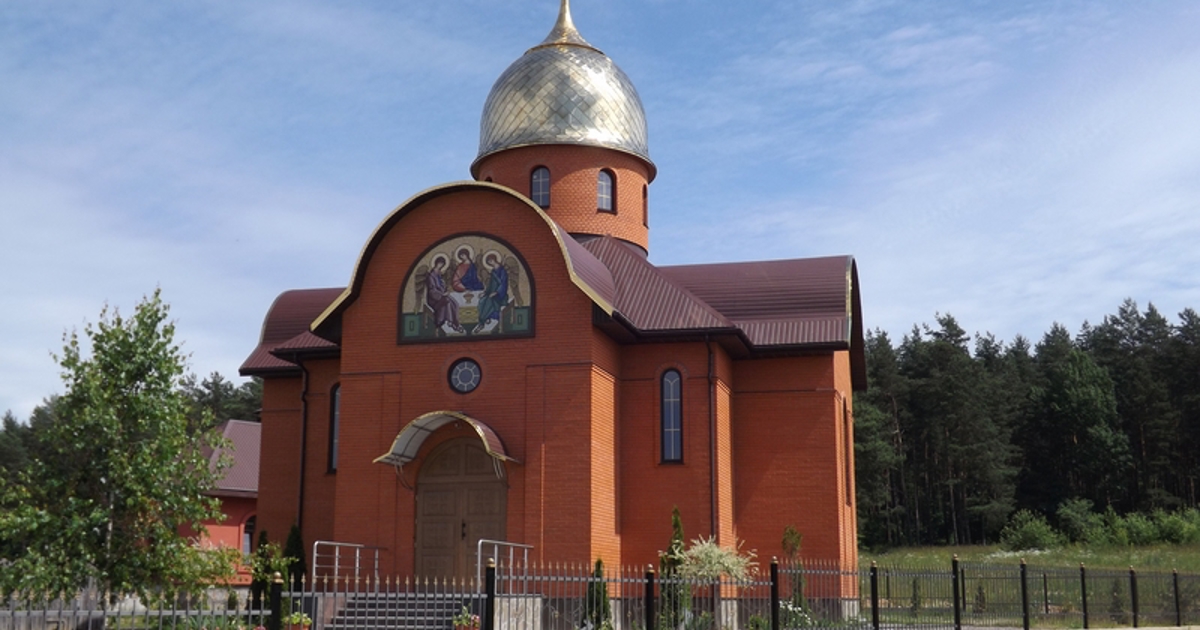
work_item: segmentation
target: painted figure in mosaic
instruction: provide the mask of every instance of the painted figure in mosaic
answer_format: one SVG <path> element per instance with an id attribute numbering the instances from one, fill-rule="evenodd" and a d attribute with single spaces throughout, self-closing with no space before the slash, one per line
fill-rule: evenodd
<path id="1" fill-rule="evenodd" d="M 435 326 L 447 334 L 460 334 L 465 332 L 459 324 L 458 317 L 458 306 L 451 298 L 447 290 L 446 280 L 443 275 L 446 271 L 448 257 L 444 255 L 437 255 L 432 262 L 432 268 L 424 275 L 425 304 L 434 313 Z"/>
<path id="2" fill-rule="evenodd" d="M 477 263 L 471 259 L 473 251 L 467 246 L 462 246 L 455 252 L 458 262 L 451 283 L 453 290 L 460 292 L 484 290 L 484 286 L 479 277 Z"/>
<path id="3" fill-rule="evenodd" d="M 479 322 L 473 333 L 487 333 L 499 326 L 502 308 L 507 305 L 509 297 L 509 276 L 505 266 L 501 264 L 500 256 L 495 252 L 488 252 L 483 259 L 484 266 L 487 271 L 487 285 L 484 294 L 479 303 Z"/>

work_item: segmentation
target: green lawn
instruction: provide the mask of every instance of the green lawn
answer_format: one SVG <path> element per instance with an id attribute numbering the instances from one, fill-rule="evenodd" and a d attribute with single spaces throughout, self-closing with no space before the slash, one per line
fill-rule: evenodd
<path id="1" fill-rule="evenodd" d="M 884 552 L 860 551 L 860 563 L 865 567 L 873 560 L 884 566 L 923 567 L 949 567 L 953 555 L 957 554 L 962 561 L 995 564 L 1018 564 L 1023 557 L 1029 564 L 1044 567 L 1078 567 L 1081 562 L 1090 568 L 1127 569 L 1131 566 L 1138 570 L 1165 571 L 1177 569 L 1182 573 L 1200 574 L 1200 545 L 1160 545 L 1144 547 L 1109 547 L 1092 549 L 1076 546 L 1046 551 L 1009 552 L 994 546 L 927 547 L 900 548 Z"/>

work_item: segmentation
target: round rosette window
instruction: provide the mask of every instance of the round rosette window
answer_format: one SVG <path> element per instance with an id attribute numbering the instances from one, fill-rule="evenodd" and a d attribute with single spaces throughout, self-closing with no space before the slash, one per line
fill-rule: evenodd
<path id="1" fill-rule="evenodd" d="M 477 388 L 481 380 L 481 370 L 479 365 L 474 360 L 465 358 L 457 361 L 451 366 L 448 376 L 451 388 L 460 393 L 468 393 Z"/>

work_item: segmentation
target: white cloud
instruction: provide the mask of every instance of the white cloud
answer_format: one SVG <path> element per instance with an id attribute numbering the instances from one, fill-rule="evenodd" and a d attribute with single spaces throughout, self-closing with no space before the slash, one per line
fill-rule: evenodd
<path id="1" fill-rule="evenodd" d="M 784 2 L 744 5 L 623 1 L 575 8 L 584 34 L 630 72 L 647 106 L 659 178 L 651 188 L 652 259 L 662 264 L 852 253 L 859 259 L 868 324 L 899 335 L 938 312 L 953 313 L 966 329 L 1038 337 L 1055 319 L 1072 328 L 1113 311 L 1125 296 L 1158 304 L 1165 314 L 1196 304 L 1200 230 L 1200 121 L 1193 113 L 1200 96 L 1200 13 L 1182 2 L 1140 7 L 1118 2 L 1013 3 L 973 6 L 939 2 Z M 555 7 L 473 0 L 423 5 L 213 2 L 202 5 L 9 2 L 0 13 L 0 217 L 5 223 L 0 290 L 10 299 L 0 321 L 0 405 L 23 416 L 59 383 L 49 351 L 59 346 L 62 331 L 94 319 L 105 301 L 129 310 L 142 295 L 161 285 L 198 372 L 231 374 L 255 343 L 267 306 L 285 288 L 343 285 L 370 230 L 398 203 L 427 186 L 464 177 L 475 148 L 479 110 L 495 76 L 550 28 Z"/>

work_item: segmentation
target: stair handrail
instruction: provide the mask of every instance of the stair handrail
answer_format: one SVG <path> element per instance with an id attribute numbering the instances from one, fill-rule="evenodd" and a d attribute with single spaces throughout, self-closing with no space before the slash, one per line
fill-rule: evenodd
<path id="1" fill-rule="evenodd" d="M 379 551 L 387 549 L 383 547 L 373 546 L 362 544 L 319 540 L 313 543 L 312 552 L 312 568 L 313 584 L 320 568 L 333 568 L 332 577 L 336 580 L 339 576 L 341 569 L 341 549 L 354 549 L 354 568 L 353 579 L 358 580 L 362 571 L 362 556 L 364 551 L 373 552 L 373 561 L 372 572 L 374 580 L 378 583 L 379 577 Z M 332 563 L 322 564 L 321 557 L 332 558 Z M 320 550 L 327 547 L 333 550 L 322 555 Z"/>
<path id="2" fill-rule="evenodd" d="M 500 548 L 506 548 L 508 553 L 508 567 L 514 567 L 515 554 L 518 549 L 523 552 L 522 565 L 524 571 L 528 573 L 528 555 L 533 546 L 514 542 L 486 539 L 480 539 L 477 543 L 476 565 L 477 575 L 476 583 L 477 589 L 482 592 L 483 586 L 483 572 L 485 560 L 483 553 L 485 544 L 491 546 L 492 553 L 489 557 L 499 562 Z"/>

